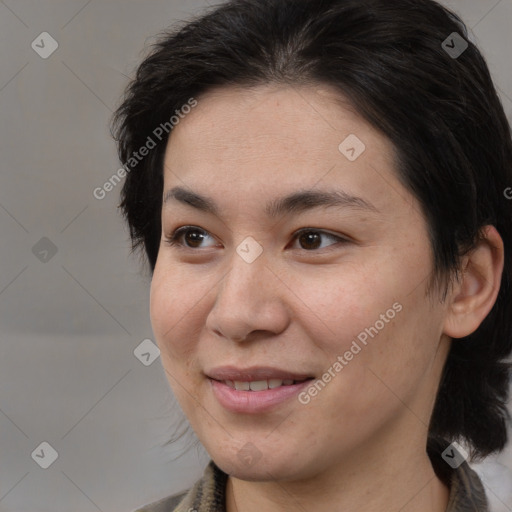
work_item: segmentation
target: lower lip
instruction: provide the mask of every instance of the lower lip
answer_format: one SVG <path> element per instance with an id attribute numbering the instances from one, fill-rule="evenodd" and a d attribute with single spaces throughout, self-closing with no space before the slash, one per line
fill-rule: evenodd
<path id="1" fill-rule="evenodd" d="M 267 412 L 277 405 L 287 400 L 296 395 L 303 389 L 309 386 L 312 379 L 295 384 L 278 387 L 261 391 L 239 391 L 222 382 L 211 379 L 209 379 L 213 389 L 213 392 L 220 404 L 225 408 L 233 412 L 242 413 L 258 413 Z"/>

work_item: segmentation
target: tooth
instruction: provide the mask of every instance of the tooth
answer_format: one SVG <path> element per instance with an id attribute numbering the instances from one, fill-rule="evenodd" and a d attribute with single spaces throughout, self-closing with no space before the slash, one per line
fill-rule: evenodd
<path id="1" fill-rule="evenodd" d="M 283 385 L 292 385 L 294 381 L 292 380 L 294 379 L 285 379 L 287 380 L 283 380 Z"/>
<path id="2" fill-rule="evenodd" d="M 267 381 L 265 380 L 261 380 L 263 381 L 254 381 L 250 382 L 250 389 L 253 391 L 260 391 L 268 389 Z"/>
<path id="3" fill-rule="evenodd" d="M 280 379 L 269 379 L 268 382 L 268 387 L 271 389 L 281 386 L 283 383 L 284 382 Z"/>
<path id="4" fill-rule="evenodd" d="M 249 382 L 234 381 L 235 389 L 238 390 L 250 391 L 250 386 Z"/>
<path id="5" fill-rule="evenodd" d="M 235 389 L 235 386 L 234 381 L 230 380 L 226 380 L 225 383 L 225 384 L 234 389 Z"/>

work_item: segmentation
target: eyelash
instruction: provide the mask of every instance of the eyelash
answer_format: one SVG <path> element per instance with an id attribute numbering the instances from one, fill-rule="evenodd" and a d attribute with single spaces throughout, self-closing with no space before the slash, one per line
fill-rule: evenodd
<path id="1" fill-rule="evenodd" d="M 210 235 L 207 231 L 195 226 L 184 226 L 177 229 L 169 236 L 165 238 L 165 242 L 168 246 L 175 247 L 186 250 L 196 251 L 202 248 L 189 247 L 178 240 L 189 231 L 196 231 L 202 234 Z M 308 252 L 316 252 L 320 250 L 331 250 L 331 247 L 336 246 L 339 244 L 345 244 L 349 242 L 348 239 L 314 228 L 302 228 L 294 233 L 294 240 L 304 233 L 317 233 L 338 241 L 336 243 L 322 249 L 313 249 L 309 250 L 303 249 Z"/>

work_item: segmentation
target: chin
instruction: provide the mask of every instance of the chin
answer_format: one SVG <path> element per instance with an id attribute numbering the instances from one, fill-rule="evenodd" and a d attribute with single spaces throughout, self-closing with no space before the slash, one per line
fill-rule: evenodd
<path id="1" fill-rule="evenodd" d="M 246 447 L 246 451 L 240 450 L 231 454 L 231 456 L 227 456 L 226 452 L 220 454 L 213 459 L 216 465 L 224 472 L 238 479 L 249 481 L 258 481 L 260 482 L 282 480 L 291 480 L 302 477 L 300 463 L 291 456 L 287 456 L 281 451 L 272 451 L 270 456 L 261 453 L 259 457 L 250 458 L 247 454 L 251 449 Z"/>

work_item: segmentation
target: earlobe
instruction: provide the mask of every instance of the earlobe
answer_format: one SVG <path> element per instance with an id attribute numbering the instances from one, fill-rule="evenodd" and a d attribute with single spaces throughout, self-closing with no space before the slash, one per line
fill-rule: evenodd
<path id="1" fill-rule="evenodd" d="M 462 273 L 457 283 L 453 288 L 444 326 L 444 333 L 453 338 L 461 338 L 467 336 L 476 330 L 491 310 L 495 302 L 499 292 L 504 263 L 504 247 L 502 239 L 495 227 L 490 224 L 481 229 L 481 239 L 473 250 L 462 259 Z"/>

